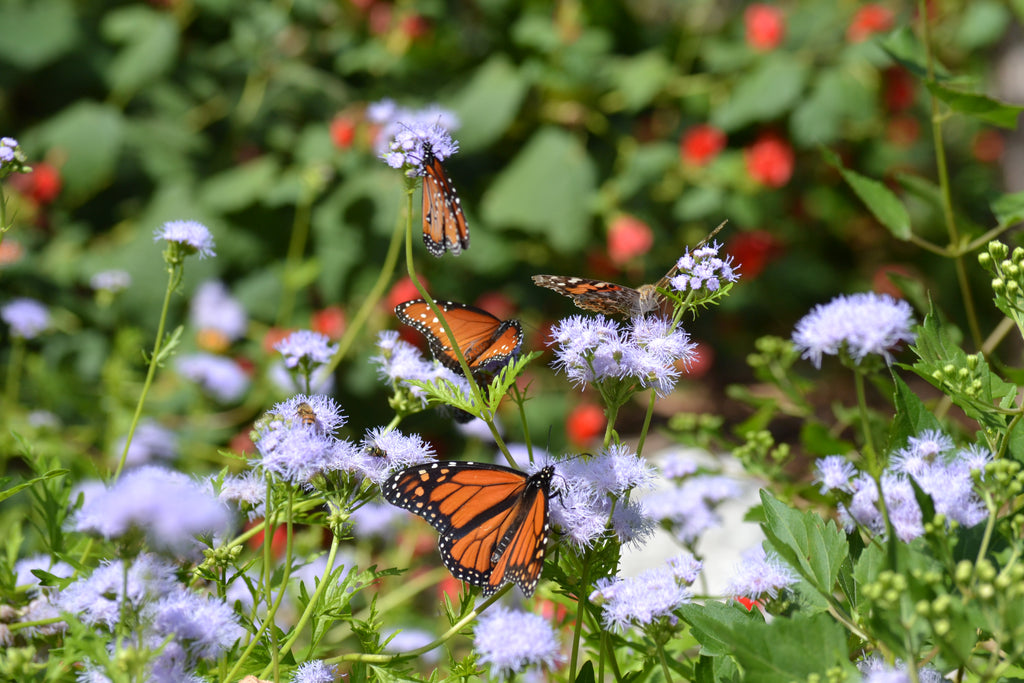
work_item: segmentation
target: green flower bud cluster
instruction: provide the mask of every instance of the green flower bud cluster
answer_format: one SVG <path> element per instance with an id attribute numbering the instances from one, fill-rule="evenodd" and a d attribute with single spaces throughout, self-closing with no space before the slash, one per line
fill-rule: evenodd
<path id="1" fill-rule="evenodd" d="M 1016 247 L 1011 253 L 1006 245 L 997 241 L 993 241 L 988 244 L 988 250 L 980 254 L 978 258 L 981 266 L 993 275 L 991 285 L 996 297 L 996 304 L 1000 309 L 1007 313 L 1012 310 L 1024 313 L 1024 248 Z"/>
<path id="2" fill-rule="evenodd" d="M 985 379 L 988 375 L 987 366 L 981 353 L 965 355 L 963 366 L 958 366 L 950 362 L 935 370 L 931 374 L 934 379 L 948 388 L 948 393 L 958 393 L 970 399 L 979 400 L 983 398 L 982 393 L 985 387 Z"/>

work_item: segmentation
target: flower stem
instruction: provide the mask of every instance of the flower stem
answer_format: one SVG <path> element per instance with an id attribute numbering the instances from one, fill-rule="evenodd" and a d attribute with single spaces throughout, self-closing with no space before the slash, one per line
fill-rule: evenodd
<path id="1" fill-rule="evenodd" d="M 864 384 L 864 374 L 859 371 L 854 370 L 855 385 L 864 438 L 864 445 L 863 452 L 866 458 L 868 471 L 874 476 L 878 475 L 877 467 L 876 452 L 874 447 L 870 424 Z"/>
<path id="2" fill-rule="evenodd" d="M 20 390 L 20 377 L 24 361 L 26 344 L 24 338 L 12 334 L 11 345 L 11 352 L 9 360 L 9 366 L 5 389 L 5 404 L 9 407 L 13 407 L 17 401 Z"/>

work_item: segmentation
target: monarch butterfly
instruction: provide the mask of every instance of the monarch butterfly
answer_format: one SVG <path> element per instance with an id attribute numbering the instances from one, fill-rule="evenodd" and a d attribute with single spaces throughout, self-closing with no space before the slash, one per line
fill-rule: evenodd
<path id="1" fill-rule="evenodd" d="M 436 157 L 430 144 L 424 141 L 423 146 L 422 225 L 424 242 L 429 253 L 436 257 L 442 256 L 446 250 L 456 256 L 469 246 L 468 226 L 456 191 L 440 160 Z"/>
<path id="2" fill-rule="evenodd" d="M 478 371 L 493 369 L 507 363 L 520 347 L 523 337 L 522 328 L 518 320 L 501 320 L 484 310 L 464 304 L 450 301 L 436 301 L 436 305 L 441 309 L 460 349 L 474 374 Z M 432 353 L 442 364 L 457 373 L 463 372 L 442 324 L 423 299 L 415 299 L 396 306 L 395 312 L 400 321 L 412 327 L 425 336 Z"/>
<path id="3" fill-rule="evenodd" d="M 604 314 L 637 316 L 659 309 L 662 304 L 663 298 L 657 290 L 667 288 L 671 279 L 678 272 L 678 265 L 674 265 L 656 284 L 645 284 L 636 289 L 609 282 L 578 277 L 550 275 L 536 275 L 532 277 L 535 284 L 551 289 L 571 298 L 576 306 L 582 309 Z M 708 243 L 725 225 L 728 221 L 723 221 L 697 245 L 696 250 Z"/>
<path id="4" fill-rule="evenodd" d="M 526 596 L 532 595 L 539 581 L 548 538 L 550 485 L 554 472 L 554 466 L 548 466 L 531 475 L 504 466 L 462 461 L 451 461 L 410 467 L 391 475 L 382 488 L 385 500 L 426 519 L 439 533 L 438 545 L 442 561 L 455 578 L 482 588 L 485 596 L 492 594 L 508 581 L 517 584 Z"/>

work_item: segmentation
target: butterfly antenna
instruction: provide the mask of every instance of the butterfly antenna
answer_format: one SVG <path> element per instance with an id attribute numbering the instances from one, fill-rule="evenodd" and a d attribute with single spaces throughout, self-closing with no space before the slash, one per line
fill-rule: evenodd
<path id="1" fill-rule="evenodd" d="M 728 219 L 723 221 L 714 229 L 699 243 L 695 249 L 699 249 L 709 243 L 725 226 L 728 222 Z"/>

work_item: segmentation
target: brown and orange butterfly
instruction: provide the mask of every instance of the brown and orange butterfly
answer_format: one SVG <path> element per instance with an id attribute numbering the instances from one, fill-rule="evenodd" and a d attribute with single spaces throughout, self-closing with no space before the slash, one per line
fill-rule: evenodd
<path id="1" fill-rule="evenodd" d="M 423 143 L 422 225 L 424 242 L 429 253 L 440 258 L 447 250 L 456 256 L 469 246 L 469 234 L 467 222 L 457 193 L 440 160 L 435 155 L 429 143 Z"/>
<path id="2" fill-rule="evenodd" d="M 656 285 L 646 284 L 636 289 L 609 282 L 578 277 L 551 275 L 536 275 L 532 278 L 536 285 L 551 289 L 572 299 L 577 307 L 586 310 L 609 315 L 635 316 L 658 310 L 663 300 L 657 289 L 668 287 L 669 281 L 676 271 L 674 266 Z"/>
<path id="3" fill-rule="evenodd" d="M 464 304 L 450 301 L 436 301 L 451 329 L 457 343 L 474 375 L 477 371 L 492 370 L 506 364 L 518 350 L 523 340 L 522 328 L 518 320 L 501 320 L 484 310 Z M 416 299 L 397 305 L 395 312 L 400 321 L 412 327 L 425 336 L 433 356 L 449 369 L 461 374 L 461 366 L 441 323 L 423 299 Z"/>
<path id="4" fill-rule="evenodd" d="M 382 486 L 384 498 L 389 502 L 424 518 L 439 532 L 438 548 L 443 562 L 455 578 L 482 588 L 485 596 L 492 594 L 507 582 L 516 583 L 526 596 L 532 595 L 539 581 L 548 538 L 550 486 L 555 467 L 548 466 L 531 475 L 504 466 L 462 461 L 451 461 L 409 467 L 394 474 Z"/>

